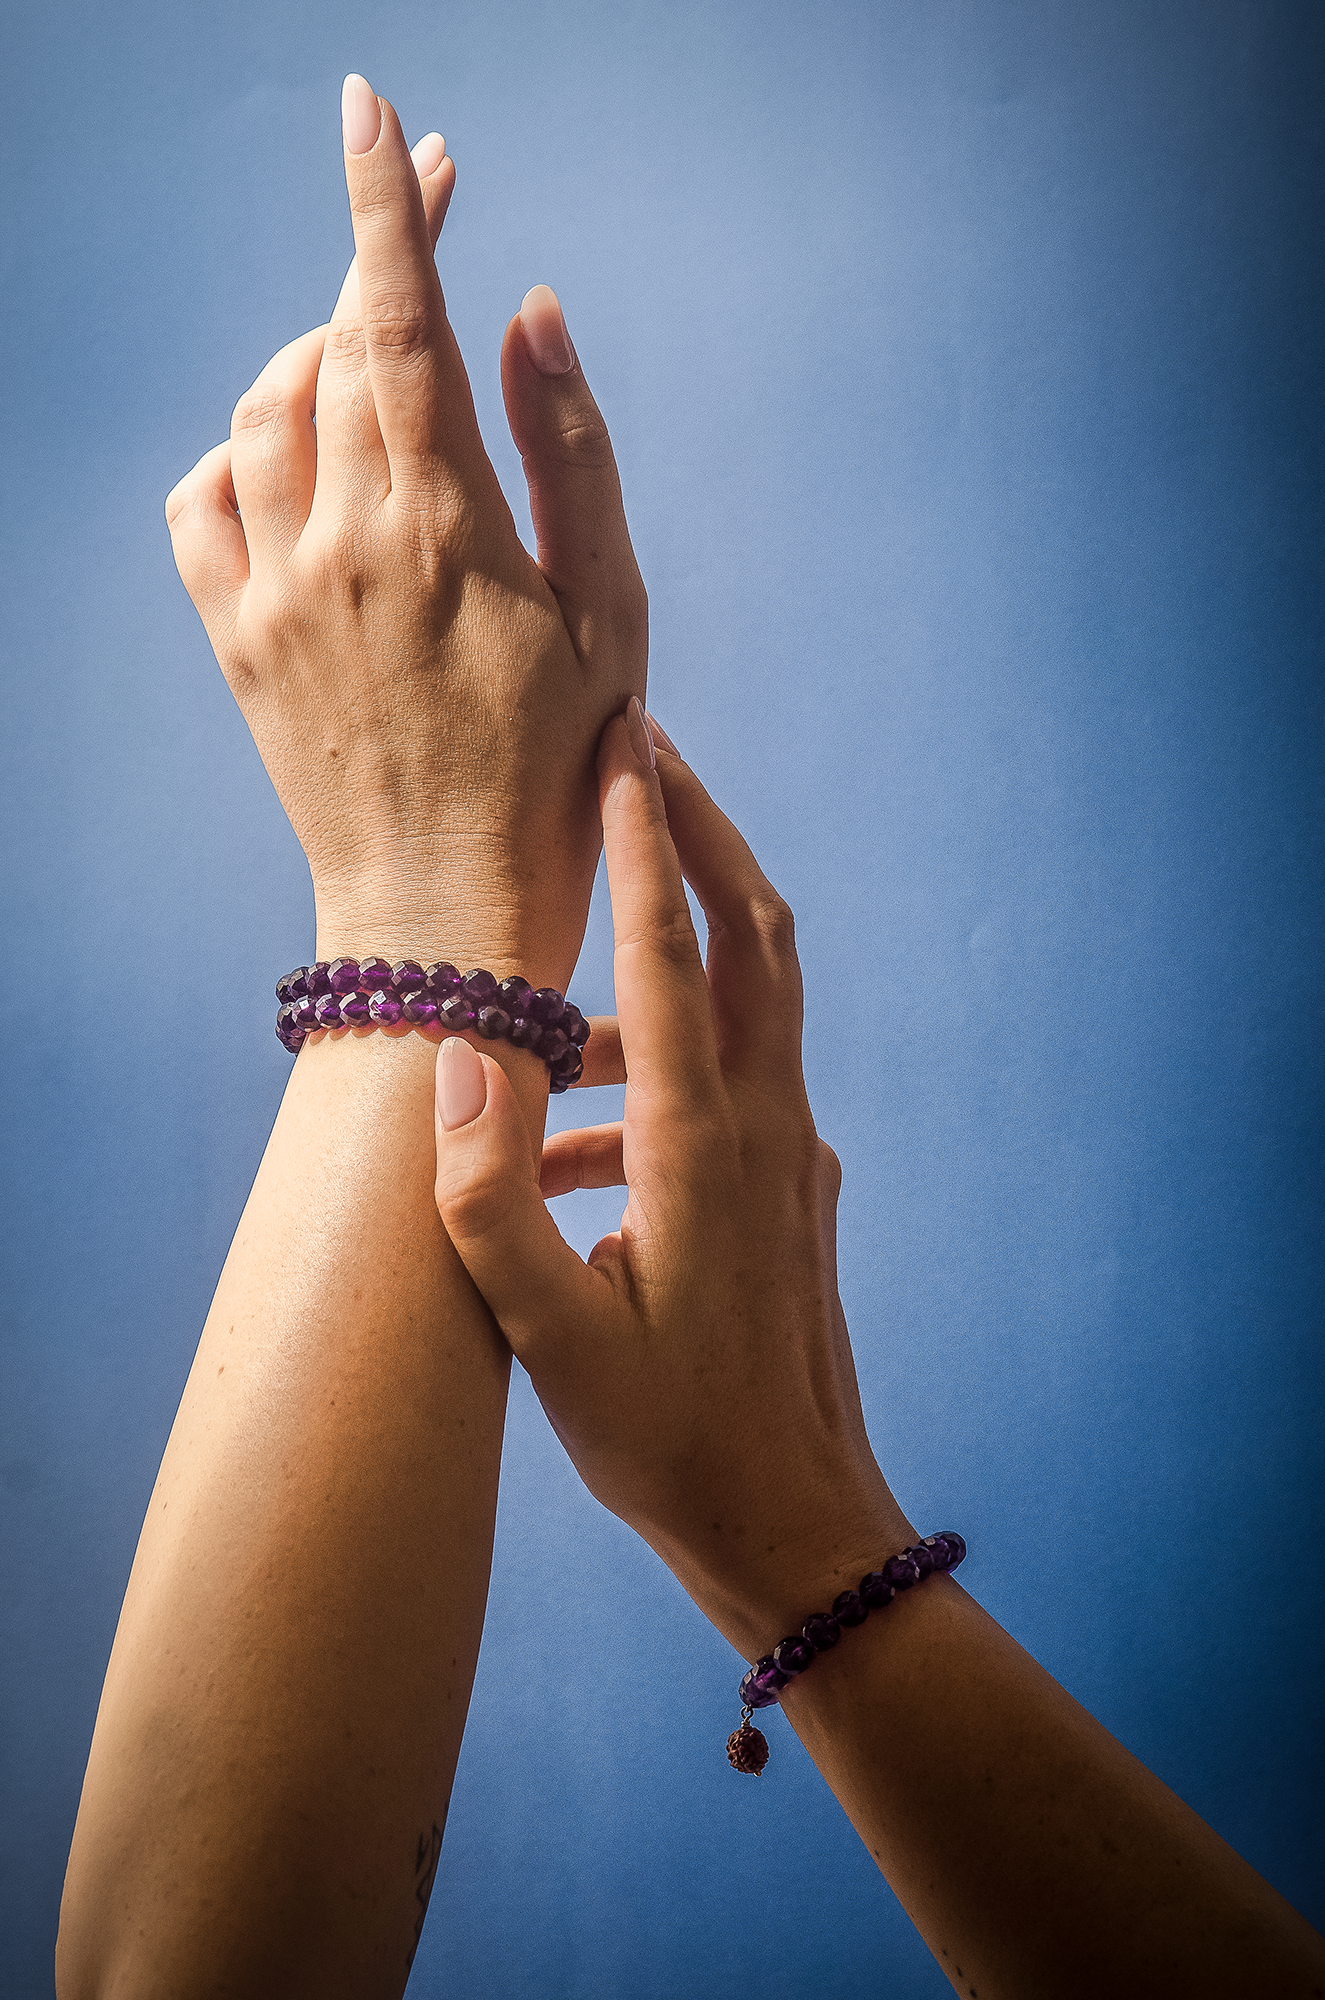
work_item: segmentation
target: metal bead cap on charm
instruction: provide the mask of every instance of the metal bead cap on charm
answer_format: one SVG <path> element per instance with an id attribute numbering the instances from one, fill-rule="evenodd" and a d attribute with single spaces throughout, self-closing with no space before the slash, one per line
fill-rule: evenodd
<path id="1" fill-rule="evenodd" d="M 741 1774 L 760 1775 L 769 1760 L 769 1748 L 763 1733 L 755 1728 L 747 1716 L 728 1738 L 727 1753 L 731 1766 Z"/>

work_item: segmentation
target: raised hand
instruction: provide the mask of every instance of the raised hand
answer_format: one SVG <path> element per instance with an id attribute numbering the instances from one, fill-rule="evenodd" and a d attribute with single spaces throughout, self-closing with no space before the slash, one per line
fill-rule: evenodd
<path id="1" fill-rule="evenodd" d="M 540 1192 L 519 1108 L 501 1069 L 467 1045 L 443 1046 L 439 1071 L 436 1194 L 442 1219 L 591 1491 L 652 1544 L 711 1618 L 748 1657 L 756 1657 L 815 1608 L 915 1537 L 884 1483 L 866 1437 L 834 1269 L 838 1162 L 816 1135 L 801 1075 L 801 984 L 791 917 L 737 832 L 670 748 L 655 753 L 639 703 L 605 732 L 599 763 L 601 809 L 614 916 L 619 1037 L 603 1022 L 586 1081 L 612 1081 L 615 1051 L 627 1083 L 623 1124 L 555 1136 L 544 1151 Z M 586 1267 L 564 1243 L 542 1199 L 575 1186 L 628 1185 L 620 1232 L 598 1244 Z M 684 896 L 683 870 L 704 906 L 710 937 L 707 978 Z"/>
<path id="2" fill-rule="evenodd" d="M 560 986 L 569 974 L 581 939 L 599 840 L 592 779 L 594 747 L 605 719 L 645 683 L 647 604 L 629 541 L 611 447 L 550 292 L 537 287 L 506 331 L 502 377 L 511 427 L 525 460 L 540 561 L 524 550 L 479 435 L 467 375 L 448 319 L 431 248 L 454 180 L 449 161 L 421 150 L 422 186 L 392 107 L 354 76 L 344 87 L 345 157 L 357 258 L 333 318 L 277 354 L 236 408 L 230 439 L 207 455 L 166 502 L 178 566 L 309 860 L 318 908 L 319 953 L 434 949 L 457 960 L 478 952 Z"/>

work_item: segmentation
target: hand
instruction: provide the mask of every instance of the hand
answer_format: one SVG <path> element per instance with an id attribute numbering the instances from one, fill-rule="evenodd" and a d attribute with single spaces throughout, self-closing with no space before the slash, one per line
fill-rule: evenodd
<path id="1" fill-rule="evenodd" d="M 353 76 L 344 89 L 345 157 L 357 257 L 334 318 L 277 354 L 236 409 L 230 433 L 171 494 L 166 507 L 178 566 L 310 863 L 317 905 L 319 956 L 370 950 L 471 958 L 564 985 L 581 941 L 600 837 L 592 787 L 594 750 L 605 718 L 645 683 L 647 613 L 607 433 L 572 352 L 555 296 L 537 287 L 506 331 L 502 361 L 507 413 L 528 478 L 540 560 L 525 552 L 485 452 L 431 252 L 454 178 L 433 141 L 416 174 L 393 108 Z"/>
<path id="2" fill-rule="evenodd" d="M 838 1161 L 816 1134 L 801 1073 L 802 991 L 791 917 L 741 838 L 659 731 L 657 761 L 641 707 L 608 725 L 599 756 L 601 811 L 614 915 L 619 1038 L 603 1023 L 586 1081 L 626 1078 L 623 1124 L 557 1135 L 546 1144 L 539 1190 L 518 1105 L 500 1067 L 465 1043 L 445 1043 L 439 1057 L 436 1196 L 443 1223 L 591 1492 L 650 1542 L 709 1616 L 751 1658 L 916 1537 L 885 1486 L 866 1435 L 834 1266 Z M 580 1185 L 629 1188 L 620 1232 L 599 1242 L 586 1265 L 565 1245 L 542 1199 Z M 683 870 L 704 907 L 709 929 L 707 979 L 683 892 Z"/>

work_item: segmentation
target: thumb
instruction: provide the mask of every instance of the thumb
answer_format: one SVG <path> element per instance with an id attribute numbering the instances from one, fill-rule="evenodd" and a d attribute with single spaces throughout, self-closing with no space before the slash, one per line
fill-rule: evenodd
<path id="1" fill-rule="evenodd" d="M 605 1280 L 589 1270 L 563 1240 L 540 1194 L 525 1121 L 513 1089 L 500 1064 L 457 1036 L 442 1042 L 437 1061 L 435 1119 L 437 1161 L 435 1191 L 438 1212 L 456 1250 L 517 1356 L 523 1361 L 552 1333 L 585 1324 L 596 1306 Z"/>
<path id="2" fill-rule="evenodd" d="M 582 373 L 556 295 L 543 284 L 527 293 L 519 313 L 508 326 L 502 349 L 502 383 L 509 426 L 523 461 L 540 566 L 557 597 L 577 649 L 584 654 L 591 640 L 600 647 L 605 628 L 624 668 L 620 693 L 642 692 L 647 651 L 647 597 L 628 532 L 616 462 L 607 428 Z"/>

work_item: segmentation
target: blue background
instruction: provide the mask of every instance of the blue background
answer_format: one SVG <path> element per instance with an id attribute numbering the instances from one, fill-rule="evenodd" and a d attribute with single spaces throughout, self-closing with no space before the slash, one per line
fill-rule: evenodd
<path id="1" fill-rule="evenodd" d="M 929 0 L 785 4 L 95 5 L 7 9 L 3 539 L 8 1135 L 0 1202 L 5 1254 L 3 1991 L 46 1996 L 59 1887 L 102 1675 L 140 1521 L 197 1334 L 289 1067 L 271 1032 L 271 980 L 312 945 L 308 873 L 172 565 L 161 505 L 272 351 L 328 311 L 351 249 L 337 129 L 340 77 L 356 66 L 397 103 L 411 138 L 438 125 L 460 167 L 442 268 L 488 438 L 513 499 L 520 475 L 499 411 L 498 338 L 529 283 L 553 282 L 614 433 L 653 614 L 653 704 L 796 907 L 812 1012 L 806 1060 L 821 1127 L 845 1160 L 843 1287 L 879 1457 L 914 1519 L 966 1532 L 968 1587 L 1088 1705 L 1317 1923 L 1325 1916 L 1320 1815 L 1320 919 L 1321 11 L 1316 5 Z M 726 1770 L 737 1663 L 657 1563 L 578 1488 L 521 1376 L 513 1393 L 490 1615 L 437 1890 L 410 1993 L 565 1996 L 936 1995 L 947 1987 L 782 1721 L 758 1788 Z M 577 983 L 582 1003 L 611 1005 L 601 908 Z M 613 1196 L 584 1198 L 565 1226 L 586 1247 L 618 1214 Z"/>

